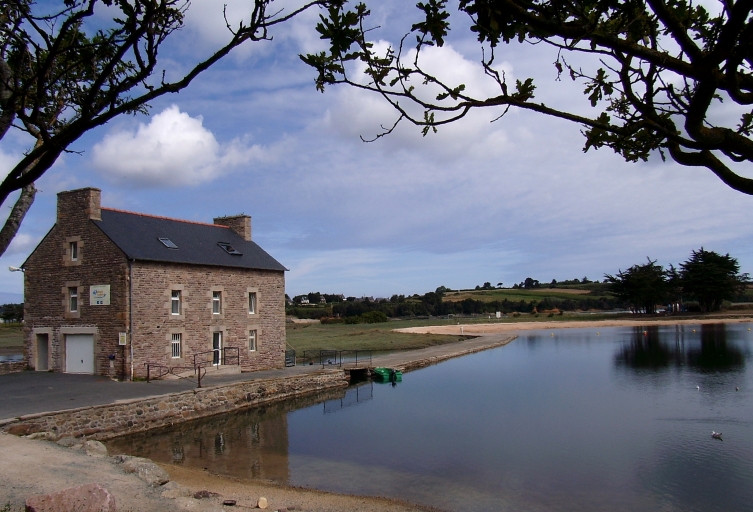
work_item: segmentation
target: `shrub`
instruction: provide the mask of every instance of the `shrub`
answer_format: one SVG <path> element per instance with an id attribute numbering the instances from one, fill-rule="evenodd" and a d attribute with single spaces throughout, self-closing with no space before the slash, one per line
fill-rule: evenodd
<path id="1" fill-rule="evenodd" d="M 387 322 L 388 318 L 384 312 L 378 311 L 370 311 L 372 312 L 365 313 L 361 316 L 363 323 L 378 323 Z"/>

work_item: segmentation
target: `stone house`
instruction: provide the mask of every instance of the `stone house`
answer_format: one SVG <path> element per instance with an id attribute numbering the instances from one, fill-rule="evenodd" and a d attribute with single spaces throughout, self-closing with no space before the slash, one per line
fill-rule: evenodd
<path id="1" fill-rule="evenodd" d="M 101 191 L 94 187 L 58 193 L 57 222 L 23 264 L 25 293 L 25 343 L 29 366 L 37 370 L 97 374 L 123 378 L 145 376 L 147 362 L 172 367 L 193 367 L 194 359 L 206 365 L 238 364 L 246 371 L 283 367 L 285 353 L 285 268 L 251 240 L 251 217 L 244 215 L 216 218 L 213 225 L 104 208 L 100 204 Z"/>

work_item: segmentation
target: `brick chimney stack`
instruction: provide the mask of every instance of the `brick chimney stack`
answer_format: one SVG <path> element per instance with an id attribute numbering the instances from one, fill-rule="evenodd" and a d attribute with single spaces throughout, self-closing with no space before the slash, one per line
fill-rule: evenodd
<path id="1" fill-rule="evenodd" d="M 101 220 L 101 190 L 97 188 L 84 188 L 76 190 L 66 191 L 58 193 L 57 211 L 57 222 L 63 224 L 82 219 Z"/>
<path id="2" fill-rule="evenodd" d="M 226 226 L 230 228 L 234 231 L 246 241 L 251 241 L 252 237 L 251 216 L 242 214 L 238 215 L 214 218 L 214 224 Z"/>

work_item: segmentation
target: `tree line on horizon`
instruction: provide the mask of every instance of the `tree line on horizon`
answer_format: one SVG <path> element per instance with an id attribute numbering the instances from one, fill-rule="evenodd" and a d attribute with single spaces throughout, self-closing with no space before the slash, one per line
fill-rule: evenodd
<path id="1" fill-rule="evenodd" d="M 728 254 L 722 255 L 712 251 L 705 251 L 702 246 L 699 251 L 693 250 L 688 260 L 679 264 L 679 269 L 670 264 L 667 269 L 648 258 L 647 263 L 634 265 L 624 271 L 620 270 L 616 275 L 605 275 L 613 294 L 630 305 L 630 309 L 635 312 L 649 314 L 656 313 L 656 304 L 676 304 L 680 310 L 684 310 L 683 305 L 687 300 L 696 301 L 701 312 L 719 311 L 724 301 L 733 300 L 745 290 L 749 277 L 747 273 L 740 273 L 739 261 Z"/>
<path id="2" fill-rule="evenodd" d="M 385 321 L 389 318 L 456 315 L 534 313 L 560 311 L 627 309 L 635 313 L 656 314 L 658 305 L 668 306 L 672 311 L 692 311 L 707 312 L 719 310 L 724 302 L 739 298 L 747 285 L 748 273 L 740 273 L 737 258 L 702 249 L 692 252 L 690 257 L 677 268 L 671 265 L 666 269 L 649 258 L 645 264 L 636 264 L 614 275 L 606 274 L 601 284 L 610 295 L 597 297 L 579 296 L 575 299 L 547 297 L 528 300 L 514 300 L 506 299 L 485 301 L 469 298 L 459 301 L 442 300 L 447 293 L 455 291 L 443 286 L 422 295 L 393 295 L 388 299 L 360 298 L 314 292 L 294 297 L 293 304 L 286 308 L 286 313 L 300 318 L 325 319 L 329 318 L 346 323 L 375 323 Z M 597 284 L 587 278 L 558 281 L 553 279 L 547 286 L 530 277 L 520 283 L 513 285 L 512 289 L 533 289 L 549 287 Z M 312 304 L 320 304 L 323 297 L 327 303 L 325 308 L 300 307 L 300 300 L 305 297 Z M 474 290 L 493 290 L 501 288 L 502 282 L 495 287 L 487 282 Z"/>

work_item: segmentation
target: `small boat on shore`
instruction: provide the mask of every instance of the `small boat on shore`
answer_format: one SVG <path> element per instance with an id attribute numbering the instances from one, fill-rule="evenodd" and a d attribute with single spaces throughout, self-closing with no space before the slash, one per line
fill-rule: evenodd
<path id="1" fill-rule="evenodd" d="M 372 377 L 378 380 L 386 382 L 402 382 L 402 372 L 391 368 L 381 367 L 377 367 L 372 370 Z"/>

